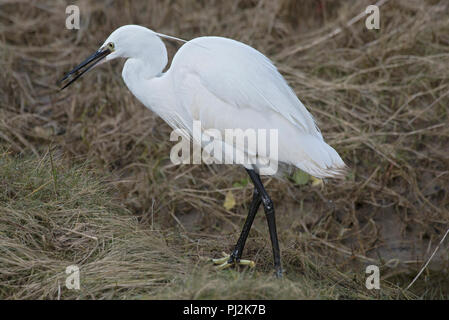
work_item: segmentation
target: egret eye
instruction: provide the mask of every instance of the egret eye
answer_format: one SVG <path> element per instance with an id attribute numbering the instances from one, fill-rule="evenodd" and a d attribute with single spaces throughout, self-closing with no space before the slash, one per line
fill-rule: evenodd
<path id="1" fill-rule="evenodd" d="M 114 46 L 115 47 L 113 42 L 109 42 L 107 45 L 107 48 L 111 50 L 112 52 L 114 50 Z"/>

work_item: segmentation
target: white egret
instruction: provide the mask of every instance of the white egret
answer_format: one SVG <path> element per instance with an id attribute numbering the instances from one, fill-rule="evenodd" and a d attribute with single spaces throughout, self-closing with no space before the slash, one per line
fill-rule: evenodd
<path id="1" fill-rule="evenodd" d="M 191 137 L 193 120 L 201 121 L 201 129 L 214 128 L 222 131 L 232 128 L 248 129 L 273 128 L 278 130 L 278 149 L 277 160 L 282 164 L 292 165 L 318 178 L 333 177 L 340 175 L 346 166 L 336 151 L 325 142 L 312 117 L 271 61 L 260 52 L 249 46 L 231 39 L 220 37 L 199 37 L 185 43 L 174 56 L 170 69 L 163 73 L 168 61 L 166 48 L 161 39 L 171 37 L 157 33 L 144 27 L 135 25 L 126 25 L 115 30 L 97 51 L 65 76 L 61 81 L 67 82 L 62 89 L 71 84 L 84 73 L 101 62 L 118 58 L 127 58 L 122 73 L 124 81 L 131 92 L 148 108 L 159 115 L 173 128 L 183 128 Z M 266 214 L 273 251 L 275 271 L 277 276 L 282 276 L 280 253 L 276 229 L 274 206 L 261 181 L 259 167 L 255 165 L 244 165 L 254 185 L 253 197 L 244 226 L 235 248 L 227 258 L 214 260 L 225 267 L 239 263 L 250 264 L 247 260 L 241 260 L 242 252 L 257 210 L 262 202 Z M 244 148 L 243 152 L 250 152 Z"/>

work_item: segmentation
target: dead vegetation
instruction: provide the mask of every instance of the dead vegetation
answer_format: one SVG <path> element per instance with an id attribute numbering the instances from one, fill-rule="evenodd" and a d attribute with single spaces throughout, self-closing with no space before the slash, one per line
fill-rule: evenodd
<path id="1" fill-rule="evenodd" d="M 417 296 L 401 291 L 416 274 L 449 226 L 449 128 L 448 124 L 449 12 L 447 1 L 387 1 L 381 8 L 381 30 L 366 30 L 363 19 L 346 29 L 346 23 L 365 9 L 369 2 L 323 1 L 132 1 L 80 2 L 81 30 L 65 30 L 65 2 L 8 0 L 0 3 L 0 141 L 2 148 L 0 179 L 0 297 L 5 298 L 326 298 L 447 298 L 448 245 L 444 243 L 418 282 L 411 289 Z M 252 191 L 241 168 L 221 166 L 173 166 L 169 160 L 169 127 L 144 107 L 126 90 L 121 78 L 121 62 L 102 66 L 67 91 L 57 92 L 56 79 L 90 53 L 117 27 L 129 23 L 144 25 L 160 32 L 188 39 L 204 35 L 228 36 L 252 45 L 272 59 L 317 120 L 325 138 L 352 168 L 345 181 L 329 181 L 320 189 L 305 179 L 269 180 L 267 186 L 277 207 L 278 228 L 286 276 L 282 283 L 265 279 L 271 276 L 271 250 L 263 213 L 258 215 L 243 256 L 256 260 L 256 271 L 215 273 L 203 259 L 228 251 L 237 239 Z M 382 276 L 381 293 L 364 289 L 365 264 L 379 264 Z M 83 290 L 75 292 L 64 289 L 65 267 L 71 264 L 80 264 Z M 227 192 L 231 191 L 237 204 L 227 211 L 222 205 Z M 343 31 L 331 39 L 324 37 L 340 26 Z M 167 42 L 171 54 L 180 44 Z"/>

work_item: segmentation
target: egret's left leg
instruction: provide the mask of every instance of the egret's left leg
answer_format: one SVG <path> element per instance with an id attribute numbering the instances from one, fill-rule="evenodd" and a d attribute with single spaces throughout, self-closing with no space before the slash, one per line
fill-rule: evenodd
<path id="1" fill-rule="evenodd" d="M 233 260 L 239 261 L 242 255 L 243 250 L 248 236 L 253 222 L 256 215 L 258 209 L 262 201 L 258 190 L 254 187 L 253 198 L 250 207 L 248 215 L 239 238 L 235 247 L 233 251 L 230 256 L 230 263 Z"/>
<path id="2" fill-rule="evenodd" d="M 260 194 L 256 186 L 254 189 L 252 202 L 251 202 L 248 215 L 239 238 L 235 247 L 231 254 L 229 255 L 224 254 L 224 258 L 213 259 L 214 264 L 219 264 L 218 268 L 222 269 L 226 268 L 235 264 L 246 265 L 253 267 L 255 262 L 248 260 L 241 260 L 242 253 L 248 236 L 253 222 L 256 215 L 258 209 L 262 201 Z"/>

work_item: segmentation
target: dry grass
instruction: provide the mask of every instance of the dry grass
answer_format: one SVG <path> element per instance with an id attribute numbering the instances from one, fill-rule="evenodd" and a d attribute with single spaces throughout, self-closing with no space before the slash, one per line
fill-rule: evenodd
<path id="1" fill-rule="evenodd" d="M 160 1 L 80 2 L 82 25 L 81 31 L 65 30 L 65 6 L 64 2 L 10 0 L 0 4 L 0 143 L 4 146 L 1 167 L 0 295 L 4 298 L 56 298 L 67 264 L 81 264 L 84 290 L 79 292 L 61 291 L 61 298 L 174 298 L 394 298 L 415 297 L 396 289 L 393 283 L 405 288 L 447 229 L 449 218 L 449 125 L 448 105 L 449 34 L 448 5 L 446 1 L 390 0 L 381 9 L 381 30 L 366 30 L 363 19 L 340 34 L 306 50 L 296 50 L 333 31 L 363 10 L 369 2 L 309 1 L 301 4 L 295 0 L 269 1 Z M 234 270 L 216 274 L 201 257 L 216 256 L 232 247 L 243 222 L 251 192 L 243 171 L 235 167 L 173 166 L 169 160 L 169 127 L 135 100 L 122 83 L 119 62 L 96 69 L 68 90 L 58 93 L 55 82 L 63 73 L 93 51 L 118 26 L 130 23 L 145 25 L 160 32 L 188 39 L 203 35 L 221 35 L 244 41 L 270 56 L 319 123 L 325 138 L 352 168 L 345 181 L 330 181 L 321 189 L 291 181 L 268 180 L 267 187 L 276 205 L 282 253 L 287 275 L 283 282 L 265 281 L 271 274 L 271 250 L 263 214 L 258 216 L 243 255 L 258 262 L 257 269 L 240 274 Z M 411 291 L 423 298 L 447 298 L 448 245 L 442 247 Z M 381 266 L 383 290 L 377 294 L 364 289 L 364 265 L 373 263 Z M 225 195 L 231 189 L 238 204 L 229 212 L 221 206 Z M 49 170 L 49 148 L 55 157 L 56 174 Z M 171 54 L 179 44 L 167 42 Z"/>
<path id="2" fill-rule="evenodd" d="M 334 269 L 320 268 L 312 255 L 300 257 L 287 253 L 286 269 L 293 271 L 284 280 L 278 280 L 270 275 L 270 267 L 261 263 L 261 268 L 238 271 L 234 270 L 216 271 L 203 254 L 210 254 L 210 246 L 218 238 L 204 235 L 195 242 L 174 228 L 160 228 L 158 223 L 144 224 L 116 201 L 111 200 L 112 192 L 100 175 L 85 165 L 68 168 L 58 158 L 54 159 L 48 154 L 39 160 L 35 156 L 15 157 L 3 152 L 0 159 L 1 172 L 0 259 L 0 297 L 11 299 L 118 299 L 172 298 L 193 299 L 286 298 L 290 299 L 305 298 L 375 298 L 408 297 L 387 283 L 382 293 L 366 291 L 363 284 L 363 277 L 353 278 L 350 272 L 344 273 Z M 80 266 L 81 291 L 69 290 L 65 288 L 66 266 L 75 265 Z M 269 252 L 261 252 L 257 260 L 270 259 Z"/>

